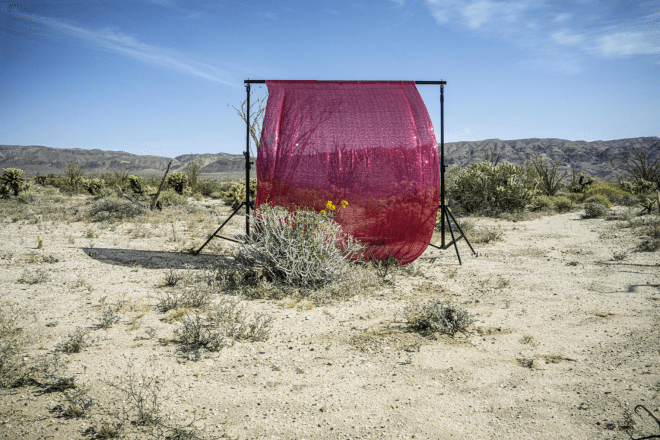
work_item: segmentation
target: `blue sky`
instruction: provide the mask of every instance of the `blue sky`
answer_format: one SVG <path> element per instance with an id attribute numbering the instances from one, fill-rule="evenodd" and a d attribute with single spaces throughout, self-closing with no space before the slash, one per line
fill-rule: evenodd
<path id="1" fill-rule="evenodd" d="M 239 106 L 245 98 L 244 79 L 391 80 L 445 80 L 445 142 L 491 139 L 554 138 L 591 141 L 660 135 L 660 1 L 590 0 L 545 1 L 541 0 L 460 0 L 287 1 L 133 0 L 129 2 L 86 0 L 48 1 L 0 0 L 0 144 L 39 145 L 61 148 L 95 148 L 172 157 L 190 153 L 241 153 L 245 148 L 245 125 L 229 105 Z M 439 91 L 437 86 L 418 86 L 439 134 Z"/>

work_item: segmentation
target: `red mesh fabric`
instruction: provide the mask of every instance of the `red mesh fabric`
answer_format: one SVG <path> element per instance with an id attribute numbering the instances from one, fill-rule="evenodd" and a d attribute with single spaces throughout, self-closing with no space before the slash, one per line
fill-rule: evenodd
<path id="1" fill-rule="evenodd" d="M 418 258 L 428 246 L 434 229 L 439 200 L 439 168 L 437 144 L 429 114 L 414 82 L 390 81 L 339 82 L 333 81 L 266 81 L 269 95 L 263 126 L 261 143 L 257 155 L 257 175 L 258 181 L 255 208 L 266 202 L 293 210 L 297 207 L 308 207 L 320 213 L 331 200 L 336 208 L 334 218 L 342 227 L 344 233 L 352 235 L 367 247 L 363 257 L 385 259 L 391 254 L 401 264 L 407 264 Z M 348 207 L 342 208 L 342 200 L 348 201 Z"/>

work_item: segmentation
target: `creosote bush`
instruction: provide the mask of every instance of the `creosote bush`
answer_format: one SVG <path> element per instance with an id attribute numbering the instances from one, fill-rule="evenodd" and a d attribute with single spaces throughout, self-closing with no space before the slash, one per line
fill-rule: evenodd
<path id="1" fill-rule="evenodd" d="M 554 209 L 560 213 L 569 212 L 574 209 L 574 204 L 572 200 L 565 196 L 557 196 L 554 201 Z"/>
<path id="2" fill-rule="evenodd" d="M 585 205 L 586 204 L 593 203 L 597 203 L 607 208 L 611 208 L 612 204 L 608 197 L 604 195 L 600 194 L 596 194 L 591 196 L 590 196 L 584 200 Z"/>
<path id="3" fill-rule="evenodd" d="M 363 248 L 353 237 L 344 235 L 339 224 L 334 221 L 331 213 L 320 213 L 304 210 L 290 212 L 282 207 L 262 204 L 256 212 L 254 230 L 249 237 L 240 237 L 246 241 L 234 253 L 234 263 L 218 266 L 218 277 L 226 287 L 235 288 L 248 284 L 257 284 L 261 281 L 268 281 L 284 285 L 308 288 L 317 288 L 339 280 L 344 280 L 351 275 L 351 264 L 347 258 L 360 253 Z"/>
<path id="4" fill-rule="evenodd" d="M 599 218 L 606 216 L 608 212 L 608 207 L 596 201 L 595 201 L 585 203 L 584 209 L 584 213 L 581 217 L 586 219 Z"/>
<path id="5" fill-rule="evenodd" d="M 470 164 L 466 169 L 462 170 L 448 187 L 448 195 L 453 204 L 465 212 L 490 215 L 505 212 L 516 212 L 524 210 L 525 206 L 529 204 L 536 193 L 537 183 L 535 173 L 529 169 L 505 162 L 496 166 L 488 160 L 483 162 Z"/>
<path id="6" fill-rule="evenodd" d="M 452 304 L 444 304 L 439 300 L 435 300 L 427 304 L 417 302 L 410 305 L 403 310 L 403 314 L 407 321 L 407 325 L 413 329 L 428 334 L 439 332 L 439 333 L 446 334 L 453 338 L 458 333 L 470 334 L 467 330 L 470 324 L 475 321 L 467 310 L 458 307 Z"/>
<path id="7" fill-rule="evenodd" d="M 109 221 L 116 220 L 118 221 L 135 218 L 146 213 L 146 211 L 133 203 L 120 201 L 115 199 L 101 199 L 92 206 L 89 212 L 89 217 L 94 221 Z"/>

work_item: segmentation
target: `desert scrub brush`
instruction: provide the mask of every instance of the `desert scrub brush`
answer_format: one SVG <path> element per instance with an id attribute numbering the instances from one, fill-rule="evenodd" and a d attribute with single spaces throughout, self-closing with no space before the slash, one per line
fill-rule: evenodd
<path id="1" fill-rule="evenodd" d="M 271 207 L 263 203 L 256 212 L 254 233 L 242 238 L 243 243 L 234 254 L 235 264 L 218 267 L 219 278 L 226 284 L 232 287 L 262 278 L 282 284 L 308 288 L 316 288 L 350 276 L 350 265 L 348 258 L 359 254 L 363 247 L 352 236 L 344 236 L 341 226 L 332 219 L 332 214 L 321 213 L 305 210 L 291 212 L 280 206 Z"/>
<path id="2" fill-rule="evenodd" d="M 430 334 L 437 332 L 448 335 L 453 338 L 456 333 L 470 334 L 467 330 L 468 326 L 475 321 L 467 310 L 458 307 L 452 304 L 443 304 L 440 300 L 436 300 L 427 304 L 417 302 L 411 304 L 403 309 L 403 314 L 407 321 L 408 326 L 417 331 Z"/>

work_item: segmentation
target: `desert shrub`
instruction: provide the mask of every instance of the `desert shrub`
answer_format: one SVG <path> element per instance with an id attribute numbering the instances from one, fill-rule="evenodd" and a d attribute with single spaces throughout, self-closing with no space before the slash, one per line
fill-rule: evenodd
<path id="1" fill-rule="evenodd" d="M 554 206 L 554 200 L 550 197 L 546 195 L 542 195 L 538 196 L 535 196 L 531 201 L 529 206 L 530 210 L 537 211 L 545 211 L 552 210 Z"/>
<path id="2" fill-rule="evenodd" d="M 221 194 L 221 191 L 226 188 L 222 183 L 216 180 L 210 179 L 204 179 L 198 181 L 197 186 L 197 191 L 206 197 L 211 197 L 215 193 Z M 215 198 L 219 198 L 222 196 L 214 197 Z"/>
<path id="3" fill-rule="evenodd" d="M 647 195 L 658 190 L 658 183 L 648 181 L 644 179 L 640 179 L 633 187 L 633 193 L 640 195 Z"/>
<path id="4" fill-rule="evenodd" d="M 108 308 L 104 311 L 99 319 L 99 323 L 98 324 L 99 328 L 107 329 L 112 327 L 113 324 L 119 322 L 120 318 L 118 314 L 112 309 L 109 305 Z"/>
<path id="5" fill-rule="evenodd" d="M 581 218 L 589 219 L 594 218 L 598 218 L 606 216 L 608 212 L 608 207 L 596 201 L 595 201 L 585 203 L 584 209 L 585 211 Z"/>
<path id="6" fill-rule="evenodd" d="M 167 178 L 167 182 L 168 186 L 179 194 L 183 196 L 184 191 L 189 184 L 188 176 L 184 173 L 180 172 L 174 172 Z"/>
<path id="7" fill-rule="evenodd" d="M 565 196 L 559 196 L 554 199 L 554 209 L 558 212 L 562 213 L 571 211 L 573 209 L 574 205 L 573 201 L 569 198 Z"/>
<path id="8" fill-rule="evenodd" d="M 74 192 L 79 191 L 82 187 L 84 176 L 87 170 L 85 166 L 78 165 L 78 160 L 76 159 L 63 165 L 63 179 L 58 181 L 60 189 L 69 192 Z"/>
<path id="9" fill-rule="evenodd" d="M 145 193 L 143 187 L 144 183 L 144 179 L 142 177 L 133 175 L 129 175 L 127 178 L 130 185 L 130 187 L 131 191 L 135 194 L 144 195 Z"/>
<path id="10" fill-rule="evenodd" d="M 68 339 L 61 343 L 56 346 L 57 350 L 68 354 L 81 352 L 89 343 L 88 338 L 88 330 L 78 327 L 75 332 L 68 335 Z"/>
<path id="11" fill-rule="evenodd" d="M 426 333 L 433 333 L 437 332 L 448 335 L 453 338 L 457 332 L 468 334 L 467 328 L 475 321 L 467 310 L 458 307 L 452 304 L 444 304 L 439 300 L 435 300 L 427 304 L 417 302 L 411 304 L 403 309 L 403 314 L 407 321 L 407 325 L 413 329 L 419 331 Z"/>
<path id="12" fill-rule="evenodd" d="M 165 190 L 160 193 L 159 200 L 166 206 L 184 206 L 188 204 L 188 200 L 186 196 L 177 193 L 177 192 L 170 190 Z"/>
<path id="13" fill-rule="evenodd" d="M 593 196 L 600 195 L 606 197 L 609 202 L 613 203 L 618 204 L 626 198 L 631 194 L 621 189 L 619 185 L 611 183 L 602 183 L 597 183 L 590 186 L 584 193 L 584 198 L 585 202 Z"/>
<path id="14" fill-rule="evenodd" d="M 3 171 L 0 177 L 0 193 L 6 194 L 13 193 L 14 196 L 18 197 L 20 192 L 29 189 L 29 183 L 23 177 L 23 170 L 12 168 L 3 169 Z"/>
<path id="15" fill-rule="evenodd" d="M 61 353 L 56 353 L 42 357 L 30 368 L 31 379 L 43 389 L 51 392 L 58 391 L 64 391 L 68 389 L 74 389 L 78 387 L 75 377 L 67 374 L 67 366 L 66 362 L 62 360 Z"/>
<path id="16" fill-rule="evenodd" d="M 305 210 L 290 212 L 282 207 L 262 204 L 256 212 L 253 233 L 248 237 L 241 237 L 245 241 L 234 253 L 234 263 L 218 267 L 218 277 L 227 287 L 234 288 L 240 285 L 264 279 L 286 285 L 310 288 L 317 288 L 337 280 L 344 279 L 350 275 L 350 262 L 346 259 L 356 255 L 364 249 L 352 236 L 344 236 L 340 225 L 332 219 L 332 214 L 322 214 Z"/>
<path id="17" fill-rule="evenodd" d="M 536 174 L 539 183 L 538 188 L 541 193 L 547 196 L 554 196 L 563 186 L 561 182 L 568 172 L 565 172 L 559 176 L 558 175 L 559 171 L 560 159 L 553 163 L 548 164 L 544 163 L 543 158 L 536 152 L 534 152 L 534 157 L 528 165 Z"/>
<path id="18" fill-rule="evenodd" d="M 82 418 L 87 416 L 92 406 L 94 405 L 95 401 L 92 397 L 88 395 L 89 391 L 89 387 L 77 387 L 77 388 L 64 391 L 63 394 L 68 404 L 67 408 L 59 407 L 63 416 L 67 418 Z"/>
<path id="19" fill-rule="evenodd" d="M 145 214 L 145 210 L 134 204 L 129 202 L 124 202 L 114 199 L 101 199 L 93 204 L 89 212 L 89 217 L 94 221 L 108 221 L 115 220 L 120 221 L 134 218 L 140 215 Z"/>
<path id="20" fill-rule="evenodd" d="M 576 170 L 572 169 L 571 183 L 568 188 L 571 193 L 584 193 L 589 186 L 596 182 L 592 177 L 590 177 L 583 173 L 578 174 Z"/>
<path id="21" fill-rule="evenodd" d="M 271 316 L 263 313 L 255 312 L 251 318 L 238 300 L 231 298 L 222 298 L 224 299 L 215 305 L 209 315 L 209 321 L 216 327 L 221 329 L 226 336 L 238 341 L 248 341 L 253 342 L 264 341 L 269 338 L 269 333 L 273 319 Z"/>
<path id="22" fill-rule="evenodd" d="M 474 232 L 468 238 L 471 242 L 478 243 L 488 243 L 501 240 L 504 234 L 501 227 L 487 226 L 475 228 Z"/>
<path id="23" fill-rule="evenodd" d="M 638 184 L 644 181 L 656 184 L 656 187 L 660 187 L 660 157 L 650 164 L 647 158 L 648 153 L 631 146 L 631 154 L 627 156 L 614 157 L 610 158 L 610 162 L 613 164 L 618 161 L 623 166 L 623 170 L 631 177 L 634 182 Z"/>
<path id="24" fill-rule="evenodd" d="M 103 189 L 105 189 L 106 185 L 104 179 L 95 178 L 93 179 L 85 180 L 85 187 L 88 192 L 92 195 L 96 196 L 100 195 Z"/>
<path id="25" fill-rule="evenodd" d="M 26 284 L 39 284 L 48 282 L 51 278 L 50 273 L 46 270 L 42 268 L 39 268 L 32 270 L 26 268 L 22 273 L 20 278 L 19 278 L 18 282 Z"/>
<path id="26" fill-rule="evenodd" d="M 163 292 L 159 292 L 157 296 L 158 301 L 156 306 L 161 312 L 165 312 L 182 307 L 191 308 L 202 308 L 210 304 L 211 296 L 216 290 L 210 286 L 192 285 L 194 286 L 185 287 L 178 289 L 169 289 Z"/>
<path id="27" fill-rule="evenodd" d="M 197 192 L 198 190 L 199 179 L 201 167 L 200 163 L 197 161 L 191 161 L 186 164 L 185 173 L 187 177 L 187 181 L 190 187 L 193 192 Z"/>
<path id="28" fill-rule="evenodd" d="M 453 183 L 448 189 L 450 200 L 464 211 L 468 213 L 497 214 L 497 213 L 522 211 L 532 199 L 536 192 L 536 180 L 524 168 L 506 162 L 495 166 L 490 162 L 485 161 L 471 164 L 458 175 Z"/>
<path id="29" fill-rule="evenodd" d="M 637 247 L 637 250 L 644 252 L 654 252 L 660 249 L 660 239 L 656 238 L 647 238 L 640 242 Z"/>
<path id="30" fill-rule="evenodd" d="M 233 340 L 220 330 L 216 330 L 212 324 L 206 323 L 201 316 L 197 314 L 193 317 L 188 316 L 181 318 L 182 327 L 175 329 L 175 333 L 178 337 L 182 352 L 191 360 L 200 360 L 203 356 L 203 352 L 207 350 L 212 352 L 219 351 L 223 348 L 233 345 Z"/>
<path id="31" fill-rule="evenodd" d="M 232 209 L 235 209 L 246 199 L 245 188 L 246 190 L 245 181 L 240 181 L 233 184 L 227 188 L 223 192 L 223 198 L 226 204 L 232 206 Z M 255 200 L 256 194 L 257 183 L 257 179 L 250 179 L 249 192 L 250 200 Z"/>
<path id="32" fill-rule="evenodd" d="M 585 198 L 584 203 L 586 204 L 593 203 L 597 203 L 602 205 L 609 209 L 612 205 L 610 200 L 606 195 L 600 194 L 595 194 Z"/>
<path id="33" fill-rule="evenodd" d="M 23 347 L 22 341 L 20 340 L 21 330 L 17 323 L 19 315 L 15 309 L 0 310 L 0 388 L 7 388 L 21 386 L 27 383 L 29 372 L 29 368 L 21 355 Z"/>

